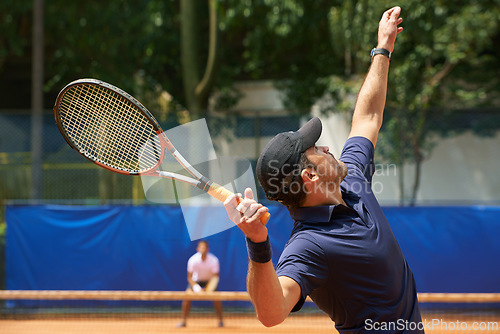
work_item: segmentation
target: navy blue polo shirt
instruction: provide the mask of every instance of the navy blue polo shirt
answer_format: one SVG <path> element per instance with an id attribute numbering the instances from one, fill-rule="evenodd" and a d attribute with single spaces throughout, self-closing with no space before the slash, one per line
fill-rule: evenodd
<path id="1" fill-rule="evenodd" d="M 301 309 L 306 296 L 310 296 L 317 306 L 331 317 L 340 333 L 378 332 L 391 333 L 423 333 L 423 330 L 413 330 L 422 326 L 413 274 L 396 240 L 384 214 L 371 189 L 372 176 L 375 170 L 374 159 L 374 147 L 370 140 L 362 137 L 352 137 L 346 142 L 339 160 L 343 161 L 348 169 L 348 174 L 341 183 L 341 192 L 347 207 L 342 205 L 296 208 L 289 208 L 291 217 L 295 221 L 293 230 L 276 267 L 277 275 L 290 277 L 300 285 L 302 296 L 293 311 Z"/>

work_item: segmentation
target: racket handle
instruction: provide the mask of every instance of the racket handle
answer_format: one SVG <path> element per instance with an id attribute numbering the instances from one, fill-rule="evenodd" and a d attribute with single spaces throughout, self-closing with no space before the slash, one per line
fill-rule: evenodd
<path id="1" fill-rule="evenodd" d="M 233 193 L 224 187 L 214 182 L 213 182 L 207 192 L 210 195 L 221 202 L 225 202 L 225 200 L 230 196 L 235 194 Z M 261 222 L 263 225 L 267 224 L 267 223 L 270 218 L 270 214 L 271 213 L 267 212 L 260 218 Z M 237 202 L 239 203 L 242 201 L 238 197 Z"/>

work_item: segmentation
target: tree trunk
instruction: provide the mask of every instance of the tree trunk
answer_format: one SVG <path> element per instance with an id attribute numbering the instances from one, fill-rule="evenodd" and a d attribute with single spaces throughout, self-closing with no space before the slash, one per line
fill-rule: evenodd
<path id="1" fill-rule="evenodd" d="M 210 89 L 212 88 L 215 76 L 217 59 L 218 39 L 217 21 L 216 0 L 209 0 L 209 14 L 210 18 L 209 35 L 209 46 L 207 62 L 204 75 L 202 79 L 196 87 L 195 92 L 198 102 L 201 106 L 206 106 L 206 102 L 209 94 Z"/>
<path id="2" fill-rule="evenodd" d="M 419 153 L 419 157 L 415 157 L 415 173 L 413 181 L 411 197 L 410 196 L 410 201 L 409 205 L 411 206 L 415 206 L 418 192 L 420 184 L 421 172 L 422 159 L 420 154 Z"/>
<path id="3" fill-rule="evenodd" d="M 44 8 L 43 0 L 35 0 L 33 14 L 33 28 L 32 73 L 32 117 L 31 140 L 32 167 L 31 182 L 31 196 L 32 200 L 37 200 L 42 198 L 42 181 L 43 139 L 43 100 L 44 64 Z"/>
<path id="4" fill-rule="evenodd" d="M 181 0 L 180 6 L 181 20 L 181 58 L 184 92 L 186 100 L 186 106 L 191 113 L 198 114 L 201 108 L 198 104 L 195 92 L 195 88 L 198 84 L 200 79 L 199 68 L 199 36 L 198 21 L 196 13 L 197 5 L 198 0 Z"/>
<path id="5" fill-rule="evenodd" d="M 399 191 L 399 204 L 400 206 L 404 206 L 405 202 L 404 180 L 404 163 L 399 163 L 396 165 L 400 166 L 399 179 L 398 177 Z"/>
<path id="6" fill-rule="evenodd" d="M 405 163 L 404 154 L 404 135 L 400 120 L 401 119 L 397 119 L 397 126 L 400 132 L 398 137 L 399 141 L 397 145 L 397 166 L 399 166 L 399 176 L 398 180 L 399 186 L 399 205 L 404 206 L 405 202 L 405 198 L 404 175 L 404 161 Z M 401 117 L 400 113 L 397 111 L 397 117 Z"/>
<path id="7" fill-rule="evenodd" d="M 418 124 L 416 133 L 413 135 L 415 136 L 413 146 L 413 158 L 415 165 L 415 171 L 410 200 L 410 206 L 415 206 L 416 202 L 417 193 L 420 185 L 421 171 L 421 166 L 423 161 L 423 157 L 420 149 L 424 142 L 423 138 L 424 126 L 427 121 L 426 115 L 427 113 L 427 109 L 424 109 L 420 114 L 419 124 Z"/>
<path id="8" fill-rule="evenodd" d="M 197 16 L 200 0 L 181 0 L 181 52 L 184 90 L 188 110 L 196 118 L 206 112 L 206 107 L 208 103 L 208 96 L 214 81 L 218 46 L 217 29 L 216 0 L 208 0 L 210 15 L 209 40 L 209 52 L 203 78 L 200 73 L 201 55 L 199 51 L 200 33 L 199 21 Z"/>

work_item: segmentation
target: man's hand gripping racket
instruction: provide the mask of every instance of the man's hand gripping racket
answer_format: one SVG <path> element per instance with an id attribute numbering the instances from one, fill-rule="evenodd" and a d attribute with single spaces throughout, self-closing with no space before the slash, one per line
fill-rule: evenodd
<path id="1" fill-rule="evenodd" d="M 59 93 L 54 108 L 54 114 L 58 127 L 68 144 L 86 158 L 99 166 L 117 173 L 129 175 L 144 175 L 161 177 L 181 181 L 196 187 L 204 191 L 221 202 L 234 195 L 231 191 L 205 177 L 192 166 L 176 149 L 152 114 L 136 99 L 117 87 L 95 79 L 80 79 L 70 83 Z M 183 175 L 159 170 L 167 150 L 190 176 Z M 261 224 L 266 224 L 271 214 L 267 213 L 260 218 Z M 240 197 L 235 200 L 241 201 Z"/>
<path id="2" fill-rule="evenodd" d="M 262 224 L 255 222 L 261 222 L 265 217 L 269 217 L 268 208 L 258 203 L 254 199 L 252 189 L 248 188 L 245 191 L 245 198 L 243 199 L 239 193 L 228 197 L 224 203 L 227 213 L 230 218 L 243 232 L 248 238 L 254 242 L 262 242 L 266 240 L 268 235 L 267 228 Z"/>

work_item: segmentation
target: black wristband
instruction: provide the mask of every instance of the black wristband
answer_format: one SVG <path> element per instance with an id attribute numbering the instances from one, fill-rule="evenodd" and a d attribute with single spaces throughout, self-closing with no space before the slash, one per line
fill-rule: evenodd
<path id="1" fill-rule="evenodd" d="M 268 236 L 265 242 L 255 243 L 250 240 L 251 239 L 246 238 L 247 248 L 249 257 L 251 261 L 259 263 L 264 263 L 269 262 L 272 258 L 272 251 L 269 236 Z"/>

